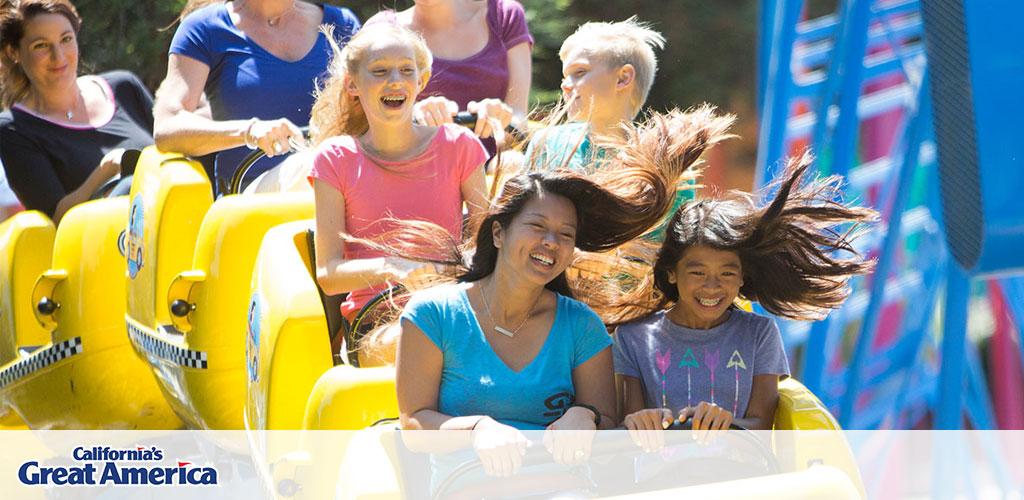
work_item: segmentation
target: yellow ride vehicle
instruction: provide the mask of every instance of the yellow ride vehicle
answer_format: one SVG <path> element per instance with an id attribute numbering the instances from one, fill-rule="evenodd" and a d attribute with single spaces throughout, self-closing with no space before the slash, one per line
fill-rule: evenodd
<path id="1" fill-rule="evenodd" d="M 3 265 L 0 311 L 0 425 L 35 429 L 180 428 L 181 422 L 170 409 L 152 378 L 147 375 L 148 367 L 133 354 L 124 327 L 125 290 L 121 284 L 126 268 L 121 237 L 127 220 L 128 200 L 123 197 L 86 202 L 68 211 L 56 232 L 51 221 L 38 212 L 19 213 L 0 226 L 0 249 Z"/>
<path id="2" fill-rule="evenodd" d="M 201 165 L 179 155 L 163 154 L 150 147 L 141 156 L 130 192 L 131 206 L 127 239 L 130 247 L 127 272 L 128 305 L 125 319 L 133 346 L 150 367 L 170 405 L 188 427 L 206 429 L 242 429 L 246 397 L 245 351 L 246 315 L 249 303 L 248 286 L 259 245 L 267 229 L 288 221 L 313 217 L 313 201 L 310 193 L 284 194 L 230 195 L 213 202 L 211 185 Z"/>

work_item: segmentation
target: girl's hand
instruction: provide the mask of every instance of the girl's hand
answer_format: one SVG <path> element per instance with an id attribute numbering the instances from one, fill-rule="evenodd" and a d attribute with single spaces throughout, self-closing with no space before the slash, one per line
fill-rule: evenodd
<path id="1" fill-rule="evenodd" d="M 442 96 L 432 96 L 415 103 L 413 110 L 413 116 L 415 121 L 423 125 L 436 126 L 453 122 L 453 117 L 458 111 L 458 104 Z"/>
<path id="2" fill-rule="evenodd" d="M 656 409 L 644 409 L 630 414 L 625 417 L 624 424 L 628 431 L 633 442 L 647 452 L 657 451 L 664 446 L 664 430 L 673 422 L 673 414 L 671 410 L 666 408 L 658 408 Z"/>
<path id="3" fill-rule="evenodd" d="M 486 416 L 475 424 L 472 433 L 473 447 L 480 459 L 486 473 L 491 476 L 498 477 L 507 477 L 518 473 L 521 468 L 528 441 L 521 431 L 510 426 L 499 423 L 490 417 Z"/>
<path id="4" fill-rule="evenodd" d="M 734 418 L 732 413 L 713 403 L 703 401 L 695 407 L 686 407 L 679 412 L 679 421 L 682 422 L 691 417 L 693 418 L 692 428 L 694 439 L 704 444 L 708 444 L 718 438 L 720 434 L 729 428 Z"/>
<path id="5" fill-rule="evenodd" d="M 511 122 L 513 114 L 513 109 L 499 99 L 490 98 L 479 101 L 470 101 L 467 106 L 467 111 L 477 114 L 477 120 L 474 132 L 479 138 L 485 138 L 493 136 L 497 139 L 499 134 L 503 134 L 505 129 Z"/>
<path id="6" fill-rule="evenodd" d="M 385 271 L 389 278 L 400 282 L 409 290 L 416 290 L 421 289 L 428 285 L 430 279 L 440 275 L 439 271 L 433 264 L 420 262 L 396 257 L 390 257 L 385 259 Z"/>
<path id="7" fill-rule="evenodd" d="M 263 151 L 269 157 L 285 154 L 291 150 L 290 140 L 303 141 L 303 135 L 300 129 L 287 119 L 282 118 L 273 120 L 256 120 L 251 122 L 246 131 L 244 137 L 246 144 L 251 147 L 254 145 Z"/>
<path id="8" fill-rule="evenodd" d="M 584 408 L 575 407 L 567 411 L 564 415 L 548 426 L 543 438 L 543 443 L 546 449 L 550 453 L 557 463 L 564 465 L 573 465 L 589 460 L 593 438 L 596 432 L 596 426 L 592 412 Z"/>

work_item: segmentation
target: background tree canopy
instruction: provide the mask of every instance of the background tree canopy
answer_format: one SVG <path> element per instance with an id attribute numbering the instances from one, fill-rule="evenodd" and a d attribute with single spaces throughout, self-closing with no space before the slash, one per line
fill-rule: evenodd
<path id="1" fill-rule="evenodd" d="M 534 39 L 532 103 L 549 103 L 558 98 L 561 66 L 557 53 L 562 41 L 581 24 L 588 21 L 618 21 L 634 15 L 651 24 L 667 38 L 666 49 L 659 54 L 660 67 L 647 103 L 651 109 L 686 108 L 706 101 L 741 117 L 736 131 L 745 139 L 731 142 L 715 153 L 709 175 L 715 183 L 724 187 L 749 187 L 756 142 L 756 120 L 754 102 L 756 61 L 757 2 L 748 0 L 674 0 L 658 2 L 631 0 L 520 0 L 525 8 Z M 166 72 L 166 52 L 175 27 L 161 31 L 173 23 L 186 0 L 73 0 L 84 20 L 80 40 L 83 71 L 96 72 L 119 68 L 134 71 L 154 91 Z M 351 9 L 364 21 L 382 8 L 405 9 L 412 1 L 353 0 L 344 2 L 328 1 Z"/>

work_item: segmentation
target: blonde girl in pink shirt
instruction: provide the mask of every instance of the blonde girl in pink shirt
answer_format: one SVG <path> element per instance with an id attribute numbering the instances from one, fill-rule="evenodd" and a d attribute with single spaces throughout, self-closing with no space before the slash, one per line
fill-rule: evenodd
<path id="1" fill-rule="evenodd" d="M 420 35 L 397 25 L 382 23 L 362 29 L 331 62 L 331 76 L 318 94 L 312 113 L 311 132 L 317 148 L 310 177 L 315 196 L 316 224 L 315 241 L 317 280 L 326 295 L 349 293 L 340 309 L 348 320 L 378 291 L 387 287 L 389 282 L 407 280 L 430 269 L 422 263 L 391 256 L 355 243 L 346 243 L 343 234 L 357 239 L 374 237 L 394 228 L 394 219 L 427 221 L 445 228 L 454 239 L 461 240 L 464 201 L 471 218 L 487 206 L 483 164 L 487 158 L 486 150 L 469 130 L 451 123 L 435 127 L 413 123 L 414 102 L 430 78 L 431 55 Z M 331 342 L 336 352 L 340 352 L 340 334 Z"/>

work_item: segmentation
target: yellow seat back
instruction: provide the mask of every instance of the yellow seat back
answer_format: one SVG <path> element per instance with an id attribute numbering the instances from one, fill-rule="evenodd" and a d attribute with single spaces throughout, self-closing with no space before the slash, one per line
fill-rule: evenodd
<path id="1" fill-rule="evenodd" d="M 127 315 L 139 324 L 150 328 L 171 323 L 165 295 L 171 282 L 181 272 L 190 268 L 193 260 L 193 253 L 201 224 L 213 201 L 210 183 L 203 168 L 199 163 L 176 154 L 159 153 L 154 146 L 144 149 L 137 165 L 129 198 L 131 202 L 126 236 L 124 242 L 128 263 Z"/>
<path id="2" fill-rule="evenodd" d="M 18 349 L 46 345 L 50 339 L 48 331 L 41 326 L 35 317 L 36 304 L 32 303 L 32 291 L 38 276 L 50 266 L 56 229 L 49 218 L 37 211 L 20 212 L 0 225 L 0 366 L 18 358 Z"/>
<path id="3" fill-rule="evenodd" d="M 311 220 L 283 224 L 268 231 L 261 246 L 254 267 L 249 307 L 246 349 L 246 367 L 248 375 L 247 422 L 249 428 L 264 430 L 301 429 L 306 406 L 317 379 L 333 366 L 324 310 L 311 272 L 312 264 L 305 233 L 313 225 Z"/>

